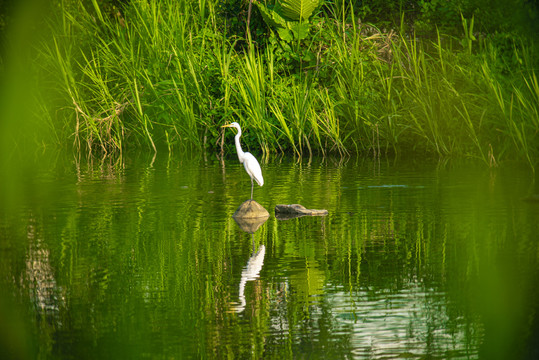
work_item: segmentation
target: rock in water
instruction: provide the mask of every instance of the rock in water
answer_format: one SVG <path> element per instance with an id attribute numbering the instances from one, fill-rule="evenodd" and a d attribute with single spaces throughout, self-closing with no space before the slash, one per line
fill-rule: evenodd
<path id="1" fill-rule="evenodd" d="M 234 218 L 267 218 L 270 216 L 268 211 L 258 203 L 253 200 L 247 200 L 239 206 L 233 215 Z"/>

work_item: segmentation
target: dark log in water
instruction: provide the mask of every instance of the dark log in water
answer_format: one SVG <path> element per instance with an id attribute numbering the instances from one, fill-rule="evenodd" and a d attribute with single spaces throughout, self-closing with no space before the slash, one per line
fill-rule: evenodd
<path id="1" fill-rule="evenodd" d="M 299 204 L 295 204 L 287 205 L 279 204 L 281 205 L 276 205 L 275 210 L 275 214 L 278 219 L 289 219 L 302 216 L 324 216 L 328 214 L 328 211 L 324 209 L 319 210 L 313 209 L 308 209 L 303 206 Z"/>

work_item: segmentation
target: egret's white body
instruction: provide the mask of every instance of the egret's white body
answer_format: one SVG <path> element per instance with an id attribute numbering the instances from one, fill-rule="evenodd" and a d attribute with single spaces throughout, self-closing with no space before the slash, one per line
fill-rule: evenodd
<path id="1" fill-rule="evenodd" d="M 235 137 L 235 142 L 237 153 L 240 163 L 243 164 L 246 171 L 249 175 L 251 179 L 251 201 L 253 198 L 253 191 L 254 187 L 253 178 L 259 186 L 263 186 L 264 182 L 260 165 L 256 158 L 252 154 L 248 152 L 243 152 L 240 142 L 240 138 L 242 133 L 240 125 L 236 122 L 231 123 L 222 127 L 232 127 L 236 128 L 238 132 Z"/>

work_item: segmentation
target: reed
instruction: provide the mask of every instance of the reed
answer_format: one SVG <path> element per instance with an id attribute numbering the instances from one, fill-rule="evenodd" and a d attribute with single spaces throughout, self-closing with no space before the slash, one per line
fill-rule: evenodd
<path id="1" fill-rule="evenodd" d="M 49 107 L 47 117 L 56 136 L 48 141 L 74 144 L 77 151 L 101 152 L 105 154 L 121 153 L 124 149 L 144 145 L 156 152 L 164 144 L 170 151 L 206 148 L 211 151 L 223 143 L 219 125 L 232 120 L 239 121 L 246 131 L 243 140 L 247 148 L 258 149 L 266 156 L 277 153 L 292 153 L 298 156 L 335 153 L 341 154 L 420 151 L 439 156 L 472 156 L 492 164 L 492 158 L 518 158 L 534 164 L 539 150 L 538 84 L 536 75 L 537 55 L 533 44 L 514 41 L 512 58 L 517 59 L 514 68 L 504 66 L 504 59 L 488 39 L 476 40 L 473 19 L 463 19 L 462 39 L 437 33 L 433 40 L 424 40 L 406 32 L 380 31 L 374 26 L 360 23 L 349 5 L 344 2 L 332 5 L 312 23 L 311 37 L 293 46 L 274 37 L 264 45 L 228 32 L 226 18 L 221 17 L 215 0 L 195 0 L 152 2 L 132 1 L 121 12 L 110 14 L 95 1 L 79 3 L 66 0 L 59 14 L 48 22 L 54 41 L 43 40 L 37 47 L 41 58 L 43 73 L 58 74 L 56 83 L 47 89 L 63 100 L 63 107 Z"/>
<path id="2" fill-rule="evenodd" d="M 254 46 L 250 46 L 247 52 L 242 56 L 243 60 L 240 66 L 240 73 L 235 83 L 236 97 L 236 106 L 234 111 L 239 118 L 246 123 L 254 130 L 257 142 L 261 146 L 263 154 L 268 154 L 270 151 L 270 143 L 274 145 L 273 139 L 273 135 L 268 118 L 269 117 L 267 104 L 269 103 L 267 83 L 267 70 L 262 58 L 258 52 L 254 49 Z M 254 135 L 250 134 L 251 138 Z"/>

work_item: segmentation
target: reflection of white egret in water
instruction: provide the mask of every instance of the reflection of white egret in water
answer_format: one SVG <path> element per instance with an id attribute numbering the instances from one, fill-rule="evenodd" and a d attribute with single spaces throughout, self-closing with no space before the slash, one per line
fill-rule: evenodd
<path id="1" fill-rule="evenodd" d="M 245 291 L 245 286 L 248 281 L 256 280 L 259 276 L 259 272 L 262 270 L 265 253 L 265 246 L 261 244 L 256 254 L 254 251 L 254 242 L 253 244 L 253 255 L 249 259 L 246 265 L 243 270 L 239 287 L 239 305 L 234 306 L 234 310 L 239 313 L 245 309 L 246 303 L 244 291 Z"/>

